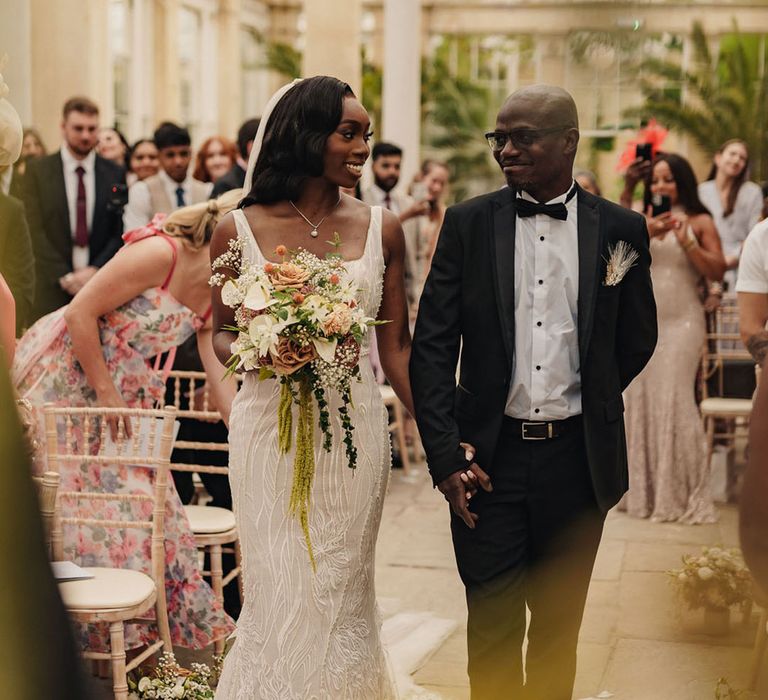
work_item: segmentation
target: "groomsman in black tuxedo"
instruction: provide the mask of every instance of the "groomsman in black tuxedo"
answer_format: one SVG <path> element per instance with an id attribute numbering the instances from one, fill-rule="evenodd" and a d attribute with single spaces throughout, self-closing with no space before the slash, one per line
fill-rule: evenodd
<path id="1" fill-rule="evenodd" d="M 30 161 L 27 166 L 24 198 L 35 258 L 36 292 L 32 316 L 34 320 L 68 303 L 101 266 L 113 256 L 122 244 L 121 191 L 125 186 L 125 172 L 123 168 L 97 155 L 94 149 L 98 140 L 99 112 L 95 103 L 84 97 L 73 97 L 63 107 L 62 132 L 64 142 L 60 150 L 48 156 Z"/>
<path id="2" fill-rule="evenodd" d="M 657 338 L 656 313 L 651 283 L 648 235 L 643 217 L 582 190 L 573 182 L 572 169 L 579 139 L 577 110 L 570 94 L 559 88 L 541 85 L 518 89 L 501 107 L 494 132 L 485 135 L 509 186 L 448 208 L 421 301 L 412 349 L 410 374 L 418 423 L 433 481 L 450 503 L 453 540 L 459 570 L 467 594 L 469 671 L 472 700 L 571 700 L 576 665 L 576 647 L 587 591 L 605 515 L 628 488 L 622 393 L 651 357 Z M 526 632 L 526 605 L 531 613 L 526 657 L 521 648 Z M 628 246 L 623 255 L 615 251 L 620 240 Z M 455 378 L 460 353 L 460 379 Z"/>

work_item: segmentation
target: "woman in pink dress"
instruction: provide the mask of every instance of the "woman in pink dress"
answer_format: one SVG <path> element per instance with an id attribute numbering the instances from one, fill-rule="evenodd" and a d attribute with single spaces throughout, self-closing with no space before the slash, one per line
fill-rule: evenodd
<path id="1" fill-rule="evenodd" d="M 234 391 L 233 383 L 219 381 L 225 372 L 213 353 L 211 339 L 208 241 L 217 222 L 237 204 L 238 195 L 230 192 L 218 199 L 178 210 L 164 220 L 159 214 L 147 227 L 124 234 L 127 245 L 91 279 L 70 304 L 38 320 L 19 342 L 13 367 L 13 379 L 20 396 L 28 400 L 36 412 L 46 401 L 60 405 L 150 408 L 163 403 L 165 391 L 164 373 L 171 368 L 176 347 L 196 332 L 202 361 L 210 377 L 212 394 L 226 421 Z M 173 645 L 200 649 L 230 634 L 234 626 L 199 573 L 196 544 L 176 490 L 169 487 L 166 508 L 166 592 Z M 83 566 L 104 566 L 149 570 L 150 535 L 137 530 L 110 531 L 94 526 L 64 527 L 64 556 Z M 117 493 L 152 493 L 152 470 L 113 466 L 105 467 L 87 463 L 65 465 L 60 476 L 63 492 L 97 488 Z M 108 650 L 108 628 L 96 625 L 79 626 L 81 642 L 93 650 Z M 150 625 L 129 625 L 125 631 L 128 648 L 140 647 L 155 639 L 155 632 Z M 80 514 L 83 506 L 62 498 L 62 516 Z M 37 456 L 37 469 L 42 469 L 43 454 Z"/>

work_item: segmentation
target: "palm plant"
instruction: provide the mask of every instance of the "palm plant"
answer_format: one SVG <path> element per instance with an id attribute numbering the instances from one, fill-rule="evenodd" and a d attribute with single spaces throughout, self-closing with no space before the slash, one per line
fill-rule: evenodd
<path id="1" fill-rule="evenodd" d="M 288 44 L 281 42 L 267 42 L 266 49 L 265 67 L 290 80 L 300 77 L 302 70 L 302 53 Z"/>
<path id="2" fill-rule="evenodd" d="M 452 172 L 451 187 L 454 198 L 458 201 L 485 191 L 500 181 L 498 167 L 492 160 L 483 134 L 493 122 L 494 116 L 489 91 L 464 77 L 452 75 L 445 62 L 440 57 L 422 68 L 422 109 L 423 141 L 433 155 L 447 162 Z"/>
<path id="3" fill-rule="evenodd" d="M 692 31 L 692 66 L 687 70 L 676 61 L 651 57 L 642 60 L 638 67 L 639 85 L 644 98 L 644 105 L 627 110 L 627 115 L 647 118 L 652 116 L 673 130 L 691 136 L 706 153 L 711 155 L 728 139 L 741 138 L 748 144 L 752 162 L 753 175 L 761 179 L 768 179 L 768 131 L 765 127 L 768 114 L 768 71 L 760 70 L 765 57 L 758 56 L 759 44 L 740 34 L 734 24 L 734 34 L 729 40 L 721 42 L 720 50 L 716 56 L 711 52 L 701 23 L 695 22 Z"/>

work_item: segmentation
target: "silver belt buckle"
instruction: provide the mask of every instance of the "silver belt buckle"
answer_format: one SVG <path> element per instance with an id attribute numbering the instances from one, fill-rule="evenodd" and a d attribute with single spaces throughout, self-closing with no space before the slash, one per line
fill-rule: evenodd
<path id="1" fill-rule="evenodd" d="M 522 440 L 545 440 L 548 438 L 546 436 L 542 437 L 528 436 L 527 433 L 527 428 L 532 427 L 530 426 L 545 425 L 545 423 L 548 427 L 548 435 L 551 439 L 552 435 L 552 427 L 551 423 L 537 422 L 522 422 Z"/>

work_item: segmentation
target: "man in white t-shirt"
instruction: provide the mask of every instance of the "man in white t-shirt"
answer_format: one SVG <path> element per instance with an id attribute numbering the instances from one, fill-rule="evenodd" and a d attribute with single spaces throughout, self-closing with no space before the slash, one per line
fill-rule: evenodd
<path id="1" fill-rule="evenodd" d="M 768 353 L 768 331 L 765 326 L 768 321 L 768 218 L 758 223 L 749 234 L 745 242 L 741 255 L 736 288 L 738 299 L 740 335 L 743 341 L 756 363 L 761 364 Z"/>

